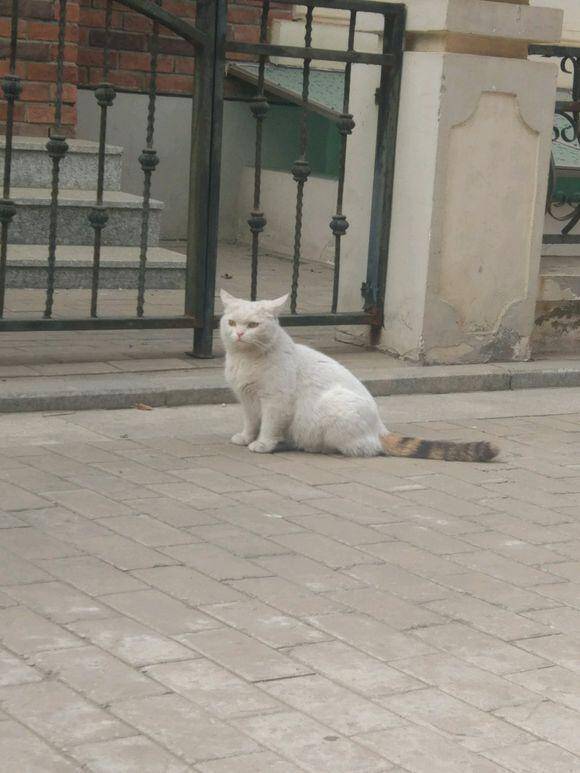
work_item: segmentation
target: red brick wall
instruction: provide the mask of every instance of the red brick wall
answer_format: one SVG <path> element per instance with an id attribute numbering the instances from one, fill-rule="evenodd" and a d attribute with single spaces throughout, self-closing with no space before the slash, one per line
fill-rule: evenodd
<path id="1" fill-rule="evenodd" d="M 111 71 L 110 80 L 119 90 L 141 92 L 147 90 L 150 59 L 148 52 L 148 34 L 153 26 L 149 20 L 119 4 L 115 4 L 112 21 L 112 34 L 110 52 Z M 80 0 L 79 85 L 84 86 L 93 86 L 102 80 L 105 0 Z M 158 92 L 162 94 L 192 94 L 194 60 L 192 46 L 161 27 L 158 66 Z M 228 34 L 231 39 L 241 41 L 254 41 L 258 39 L 262 3 L 258 0 L 238 0 L 229 3 L 228 18 L 229 23 Z M 195 3 L 190 0 L 164 0 L 163 9 L 193 22 L 195 18 Z M 272 9 L 271 17 L 290 17 L 291 5 Z"/>
<path id="2" fill-rule="evenodd" d="M 17 74 L 22 77 L 23 89 L 20 99 L 15 103 L 15 132 L 19 134 L 36 135 L 46 135 L 54 120 L 54 103 L 56 92 L 56 68 L 58 25 L 58 3 L 51 0 L 20 0 L 20 18 L 18 32 L 18 49 Z M 66 134 L 73 134 L 76 123 L 77 61 L 79 25 L 79 4 L 77 0 L 69 0 L 67 7 L 67 23 L 65 33 L 65 56 L 62 122 Z M 0 76 L 9 71 L 8 62 L 11 27 L 10 15 L 11 5 L 10 0 L 0 0 Z M 0 103 L 0 132 L 4 132 L 4 123 L 6 116 L 6 103 L 3 99 Z"/>
<path id="3" fill-rule="evenodd" d="M 20 0 L 19 42 L 17 72 L 23 79 L 24 89 L 15 106 L 15 134 L 46 135 L 54 119 L 57 38 L 58 32 L 58 0 Z M 63 127 L 68 135 L 74 135 L 76 123 L 76 103 L 77 87 L 93 87 L 103 79 L 104 32 L 106 0 L 68 0 L 64 77 Z M 149 36 L 152 26 L 151 20 L 114 2 L 109 46 L 110 80 L 120 91 L 147 92 L 150 66 Z M 182 39 L 161 28 L 158 65 L 158 93 L 169 95 L 191 95 L 193 86 L 194 59 L 192 47 Z M 261 0 L 230 0 L 228 16 L 228 35 L 230 39 L 240 41 L 256 41 L 259 35 Z M 11 1 L 0 0 L 0 76 L 8 71 Z M 193 0 L 164 0 L 163 9 L 194 22 L 196 9 Z M 270 18 L 290 18 L 292 6 L 273 3 Z M 0 100 L 0 131 L 4 131 L 6 103 Z"/>

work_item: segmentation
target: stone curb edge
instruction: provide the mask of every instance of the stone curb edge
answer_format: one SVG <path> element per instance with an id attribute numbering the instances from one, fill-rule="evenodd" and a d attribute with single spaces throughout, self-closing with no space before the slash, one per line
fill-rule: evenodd
<path id="1" fill-rule="evenodd" d="M 206 405 L 236 402 L 222 377 L 210 377 L 189 372 L 178 376 L 156 372 L 150 373 L 27 378 L 0 379 L 0 413 L 66 411 L 131 408 L 140 403 L 153 407 L 170 407 L 186 405 Z M 580 360 L 555 364 L 535 362 L 531 363 L 453 366 L 414 367 L 390 369 L 388 377 L 358 375 L 375 397 L 394 395 L 435 394 L 580 386 Z"/>

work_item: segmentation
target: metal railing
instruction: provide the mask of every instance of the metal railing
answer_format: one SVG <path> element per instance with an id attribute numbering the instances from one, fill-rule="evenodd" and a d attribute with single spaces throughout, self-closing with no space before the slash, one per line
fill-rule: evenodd
<path id="1" fill-rule="evenodd" d="M 571 100 L 558 100 L 555 105 L 555 119 L 553 131 L 553 142 L 559 142 L 571 148 L 577 148 L 580 153 L 580 48 L 556 46 L 530 46 L 529 54 L 559 59 L 561 71 L 572 76 Z M 554 220 L 563 224 L 559 234 L 544 233 L 544 244 L 580 244 L 580 234 L 572 234 L 573 229 L 580 223 L 580 166 L 574 176 L 578 183 L 578 195 L 572 196 L 557 192 L 559 171 L 552 152 L 549 174 L 548 194 L 546 208 L 547 212 Z"/>
<path id="2" fill-rule="evenodd" d="M 161 0 L 117 0 L 150 20 L 148 102 L 143 151 L 139 157 L 143 178 L 137 288 L 134 316 L 113 317 L 100 315 L 101 261 L 103 238 L 110 220 L 105 191 L 105 164 L 108 118 L 117 93 L 110 81 L 112 0 L 106 1 L 102 79 L 93 92 L 99 108 L 98 160 L 94 202 L 87 216 L 94 233 L 89 309 L 86 318 L 60 319 L 54 315 L 55 278 L 58 265 L 60 170 L 69 149 L 62 123 L 67 0 L 58 0 L 58 35 L 54 122 L 45 148 L 52 164 L 46 270 L 46 290 L 42 318 L 12 318 L 4 312 L 10 228 L 19 206 L 11 199 L 11 175 L 13 160 L 14 107 L 22 91 L 21 78 L 17 75 L 19 0 L 12 0 L 9 72 L 2 80 L 2 92 L 7 104 L 4 176 L 0 213 L 0 330 L 128 329 L 132 328 L 193 327 L 195 355 L 211 356 L 213 330 L 216 324 L 214 305 L 216 273 L 225 64 L 229 55 L 243 55 L 258 62 L 258 83 L 249 107 L 255 120 L 253 200 L 248 222 L 251 234 L 250 298 L 258 297 L 260 274 L 260 238 L 268 224 L 262 194 L 262 154 L 264 130 L 269 108 L 265 87 L 265 68 L 270 56 L 281 56 L 302 62 L 302 83 L 297 158 L 289 171 L 296 184 L 290 313 L 282 317 L 283 324 L 298 325 L 337 324 L 382 324 L 394 167 L 397 118 L 406 6 L 365 0 L 301 0 L 306 9 L 303 46 L 272 45 L 267 39 L 273 4 L 262 0 L 258 41 L 248 43 L 227 39 L 227 0 L 198 0 L 195 25 L 164 11 Z M 191 44 L 196 60 L 194 83 L 184 314 L 164 317 L 145 315 L 152 177 L 160 162 L 155 146 L 159 37 L 161 28 L 169 30 Z M 328 313 L 299 313 L 300 268 L 303 260 L 304 189 L 310 177 L 308 120 L 312 60 L 344 63 L 343 111 L 335 124 L 341 138 L 335 212 L 329 213 L 330 229 L 334 242 L 334 275 Z M 355 128 L 355 119 L 349 111 L 352 64 L 375 65 L 381 69 L 374 175 L 367 269 L 360 309 L 338 312 L 342 242 L 350 225 L 343 209 L 348 139 Z M 344 50 L 321 49 L 312 47 L 313 17 L 315 8 L 335 8 L 348 12 L 348 41 Z M 359 12 L 371 12 L 383 19 L 383 51 L 372 53 L 356 51 L 356 23 Z M 292 5 L 294 0 L 278 0 L 277 5 Z"/>

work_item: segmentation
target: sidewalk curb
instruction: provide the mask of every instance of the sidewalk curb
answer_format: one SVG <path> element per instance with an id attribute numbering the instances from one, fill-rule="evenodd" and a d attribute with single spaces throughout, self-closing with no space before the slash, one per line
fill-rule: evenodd
<path id="1" fill-rule="evenodd" d="M 66 411 L 131 408 L 140 402 L 153 407 L 231 403 L 235 401 L 221 374 L 211 374 L 192 371 L 106 374 L 75 376 L 0 379 L 0 413 Z M 564 360 L 525 363 L 391 368 L 385 369 L 388 375 L 379 377 L 365 372 L 356 373 L 374 396 L 452 393 L 580 386 L 580 361 Z"/>

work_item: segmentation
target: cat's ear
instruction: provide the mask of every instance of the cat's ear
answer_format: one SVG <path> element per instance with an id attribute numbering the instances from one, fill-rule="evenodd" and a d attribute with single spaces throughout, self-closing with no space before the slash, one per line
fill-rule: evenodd
<path id="1" fill-rule="evenodd" d="M 271 313 L 275 316 L 277 316 L 286 302 L 289 294 L 288 293 L 276 299 L 263 301 L 262 303 L 264 307 Z"/>
<path id="2" fill-rule="evenodd" d="M 229 293 L 224 289 L 220 289 L 220 297 L 225 307 L 234 303 L 237 299 Z"/>

